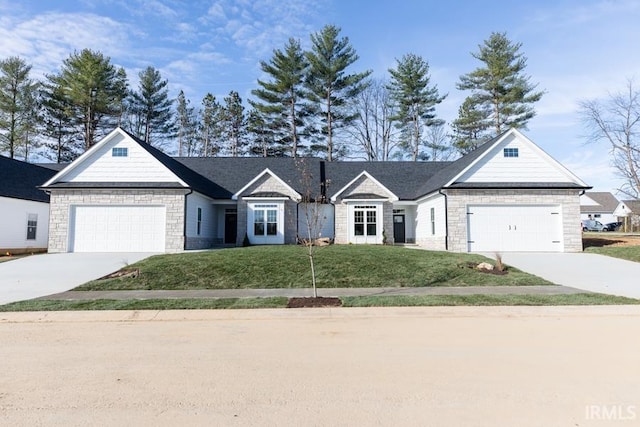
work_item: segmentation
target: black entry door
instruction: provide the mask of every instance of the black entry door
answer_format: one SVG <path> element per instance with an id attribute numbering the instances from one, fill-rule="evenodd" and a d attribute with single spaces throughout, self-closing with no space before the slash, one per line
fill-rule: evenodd
<path id="1" fill-rule="evenodd" d="M 399 214 L 395 214 L 397 215 L 393 215 L 394 231 L 394 243 L 406 243 L 405 230 L 405 215 Z"/>
<path id="2" fill-rule="evenodd" d="M 237 239 L 237 213 L 225 213 L 225 231 L 224 244 L 235 244 Z"/>

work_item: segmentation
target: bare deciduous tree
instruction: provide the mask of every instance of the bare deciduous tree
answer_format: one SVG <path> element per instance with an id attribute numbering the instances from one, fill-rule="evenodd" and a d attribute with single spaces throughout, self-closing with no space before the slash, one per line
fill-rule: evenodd
<path id="1" fill-rule="evenodd" d="M 388 161 L 398 144 L 396 136 L 397 131 L 393 123 L 392 118 L 396 113 L 390 98 L 389 92 L 384 81 L 372 80 L 360 94 L 354 98 L 353 107 L 356 118 L 349 130 L 351 134 L 357 142 L 359 149 L 368 161 Z"/>
<path id="2" fill-rule="evenodd" d="M 606 141 L 611 145 L 612 164 L 625 181 L 618 191 L 636 199 L 640 194 L 640 92 L 634 88 L 634 81 L 629 79 L 624 90 L 616 93 L 610 93 L 605 100 L 587 100 L 580 103 L 581 114 L 583 121 L 590 131 L 587 137 L 590 142 Z"/>

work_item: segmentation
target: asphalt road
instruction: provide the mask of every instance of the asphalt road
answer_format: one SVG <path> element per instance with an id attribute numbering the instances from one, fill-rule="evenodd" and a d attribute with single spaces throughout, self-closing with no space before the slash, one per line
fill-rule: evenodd
<path id="1" fill-rule="evenodd" d="M 640 411 L 640 307 L 489 307 L 188 311 L 0 313 L 0 425 L 24 426 L 41 425 L 168 425 L 281 426 L 286 425 L 381 426 L 576 426 L 637 425 Z"/>

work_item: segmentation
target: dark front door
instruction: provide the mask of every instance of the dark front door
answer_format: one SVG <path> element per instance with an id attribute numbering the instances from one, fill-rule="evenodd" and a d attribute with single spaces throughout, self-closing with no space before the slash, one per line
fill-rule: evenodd
<path id="1" fill-rule="evenodd" d="M 227 212 L 225 215 L 225 221 L 224 244 L 235 244 L 237 239 L 237 213 L 233 213 Z"/>
<path id="2" fill-rule="evenodd" d="M 406 243 L 405 230 L 405 215 L 401 214 L 393 214 L 394 232 L 394 243 Z"/>

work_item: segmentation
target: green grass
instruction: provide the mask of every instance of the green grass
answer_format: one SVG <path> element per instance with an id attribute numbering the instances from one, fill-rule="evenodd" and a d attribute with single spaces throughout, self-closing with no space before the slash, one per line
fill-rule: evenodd
<path id="1" fill-rule="evenodd" d="M 344 307 L 392 307 L 415 306 L 531 306 L 586 305 L 640 305 L 640 300 L 600 294 L 583 293 L 585 294 L 555 295 L 440 295 L 424 296 L 379 296 L 345 297 L 341 298 Z M 113 300 L 103 299 L 86 301 L 48 300 L 33 300 L 17 302 L 0 306 L 0 312 L 53 311 L 123 310 L 172 310 L 195 309 L 246 309 L 269 308 L 286 308 L 288 300 L 286 297 L 273 297 L 269 298 L 236 298 L 214 299 L 160 299 L 138 300 Z"/>
<path id="2" fill-rule="evenodd" d="M 640 262 L 640 246 L 622 246 L 618 247 L 590 247 L 586 249 L 586 252 L 594 253 L 637 262 Z"/>
<path id="3" fill-rule="evenodd" d="M 113 300 L 107 299 L 70 301 L 66 300 L 29 300 L 12 303 L 0 306 L 0 312 L 47 311 L 75 311 L 98 310 L 171 310 L 194 309 L 243 309 L 266 308 L 285 308 L 289 299 L 285 297 L 272 297 L 270 298 L 235 298 L 213 299 L 158 299 L 136 300 Z"/>
<path id="4" fill-rule="evenodd" d="M 425 306 L 547 306 L 570 305 L 635 305 L 640 304 L 640 300 L 609 295 L 589 293 L 581 294 L 539 295 L 516 295 L 512 294 L 498 295 L 441 295 L 419 296 L 382 296 L 348 297 L 342 298 L 343 306 L 348 307 Z"/>
<path id="5" fill-rule="evenodd" d="M 76 290 L 212 289 L 263 288 L 293 288 L 310 287 L 311 281 L 308 257 L 302 247 L 289 245 L 223 249 L 204 252 L 158 255 L 129 266 L 140 268 L 140 276 L 136 278 L 119 278 L 95 281 L 79 286 Z M 398 287 L 500 285 L 548 285 L 552 284 L 543 279 L 509 267 L 506 276 L 483 273 L 468 267 L 468 263 L 494 262 L 480 255 L 417 250 L 391 246 L 334 245 L 318 249 L 315 256 L 318 288 L 345 287 Z"/>

